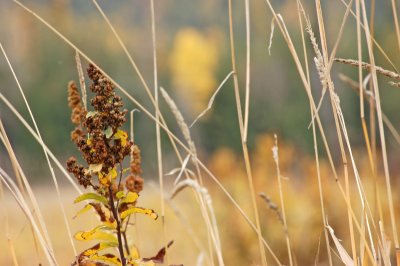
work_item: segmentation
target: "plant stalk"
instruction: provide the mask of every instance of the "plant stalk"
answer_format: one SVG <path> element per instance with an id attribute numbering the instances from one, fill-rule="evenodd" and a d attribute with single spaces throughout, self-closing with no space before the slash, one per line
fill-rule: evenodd
<path id="1" fill-rule="evenodd" d="M 123 244 L 121 230 L 121 225 L 116 208 L 115 208 L 113 196 L 111 186 L 109 186 L 109 201 L 112 212 L 117 224 L 117 230 L 118 244 L 118 248 L 120 255 L 121 262 L 122 266 L 125 266 L 126 264 L 126 259 L 124 255 Z"/>

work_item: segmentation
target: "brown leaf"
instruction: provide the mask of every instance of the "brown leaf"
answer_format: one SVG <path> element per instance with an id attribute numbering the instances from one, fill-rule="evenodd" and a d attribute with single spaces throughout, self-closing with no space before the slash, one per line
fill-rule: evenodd
<path id="1" fill-rule="evenodd" d="M 164 262 L 164 258 L 166 253 L 166 248 L 168 248 L 173 244 L 173 240 L 171 240 L 167 245 L 166 247 L 161 248 L 158 252 L 156 256 L 149 258 L 144 258 L 141 260 L 145 262 L 149 261 L 153 261 L 155 263 L 162 263 Z"/>

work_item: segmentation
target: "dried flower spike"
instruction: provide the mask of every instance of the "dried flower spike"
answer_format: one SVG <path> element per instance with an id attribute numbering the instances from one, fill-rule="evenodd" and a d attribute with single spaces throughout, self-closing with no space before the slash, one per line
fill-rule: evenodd
<path id="1" fill-rule="evenodd" d="M 70 82 L 68 86 L 68 99 L 69 105 L 72 110 L 71 120 L 76 126 L 70 136 L 81 153 L 86 166 L 79 164 L 75 157 L 70 157 L 67 162 L 67 170 L 74 175 L 80 185 L 85 188 L 92 187 L 94 191 L 80 195 L 75 200 L 75 204 L 85 200 L 91 201 L 78 214 L 91 208 L 100 220 L 100 225 L 88 231 L 81 231 L 75 234 L 76 240 L 99 240 L 98 244 L 80 253 L 73 264 L 84 265 L 137 265 L 138 260 L 131 261 L 129 257 L 130 249 L 127 244 L 127 235 L 126 231 L 129 226 L 128 218 L 131 214 L 138 213 L 146 214 L 154 219 L 158 218 L 153 210 L 137 207 L 136 203 L 144 182 L 142 176 L 140 149 L 129 140 L 127 133 L 121 128 L 126 121 L 125 116 L 127 111 L 122 109 L 123 105 L 122 99 L 114 91 L 114 86 L 94 65 L 90 64 L 87 70 L 88 75 L 91 80 L 90 90 L 94 93 L 91 103 L 93 110 L 89 111 L 82 106 L 79 94 L 75 83 Z M 122 165 L 125 158 L 131 154 L 130 172 L 125 179 L 125 187 L 122 182 L 125 172 Z M 119 255 L 104 253 L 103 249 L 118 247 Z"/>

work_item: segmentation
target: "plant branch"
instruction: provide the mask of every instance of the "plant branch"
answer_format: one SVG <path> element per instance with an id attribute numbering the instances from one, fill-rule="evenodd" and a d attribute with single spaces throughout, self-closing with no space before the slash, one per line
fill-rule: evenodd
<path id="1" fill-rule="evenodd" d="M 125 266 L 126 264 L 126 259 L 124 255 L 123 245 L 122 241 L 121 228 L 121 223 L 118 216 L 117 209 L 115 208 L 112 190 L 111 186 L 108 187 L 109 191 L 109 200 L 112 213 L 117 224 L 117 229 L 118 245 L 118 249 L 120 254 L 121 262 L 122 266 Z"/>

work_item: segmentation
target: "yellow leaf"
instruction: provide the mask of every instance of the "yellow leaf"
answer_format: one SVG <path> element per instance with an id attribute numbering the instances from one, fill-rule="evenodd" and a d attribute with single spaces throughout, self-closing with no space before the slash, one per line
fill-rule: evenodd
<path id="1" fill-rule="evenodd" d="M 148 215 L 155 220 L 159 217 L 158 216 L 153 210 L 149 209 L 147 209 L 139 207 L 132 207 L 127 210 L 122 212 L 121 215 L 121 219 L 125 219 L 128 216 L 134 213 L 141 213 L 147 215 Z"/>
<path id="2" fill-rule="evenodd" d="M 102 174 L 104 173 L 99 172 L 98 177 L 99 175 L 99 180 L 102 185 L 106 185 L 105 186 L 110 184 L 112 180 L 116 178 L 118 174 L 115 168 L 111 169 L 107 175 Z"/>
<path id="3" fill-rule="evenodd" d="M 130 254 L 131 254 L 131 258 L 134 259 L 139 259 L 140 257 L 139 251 L 136 246 L 132 246 Z"/>
<path id="4" fill-rule="evenodd" d="M 103 231 L 106 227 L 104 226 L 97 226 L 97 227 L 89 231 L 81 231 L 76 233 L 74 237 L 78 240 L 82 241 L 97 240 L 102 240 L 107 241 L 113 243 L 119 243 L 116 241 L 118 241 L 114 234 L 113 234 L 109 232 Z"/>
<path id="5" fill-rule="evenodd" d="M 126 197 L 125 196 L 125 195 L 124 191 L 119 191 L 116 193 L 116 197 L 119 199 Z"/>
<path id="6" fill-rule="evenodd" d="M 115 132 L 114 137 L 115 139 L 119 139 L 121 140 L 121 144 L 123 147 L 126 146 L 127 142 L 128 135 L 125 131 L 121 130 L 118 129 L 116 133 Z"/>
<path id="7" fill-rule="evenodd" d="M 81 255 L 86 257 L 90 257 L 102 250 L 109 248 L 118 246 L 117 243 L 107 242 L 101 242 L 88 249 L 81 253 Z"/>
<path id="8" fill-rule="evenodd" d="M 87 204 L 86 206 L 85 204 L 85 207 L 81 209 L 81 210 L 77 212 L 75 216 L 72 218 L 74 219 L 78 217 L 80 215 L 86 212 L 93 207 L 92 206 L 91 204 Z"/>
<path id="9" fill-rule="evenodd" d="M 120 204 L 127 203 L 132 203 L 136 202 L 136 201 L 138 198 L 139 197 L 138 193 L 129 191 L 126 195 L 120 202 Z"/>

